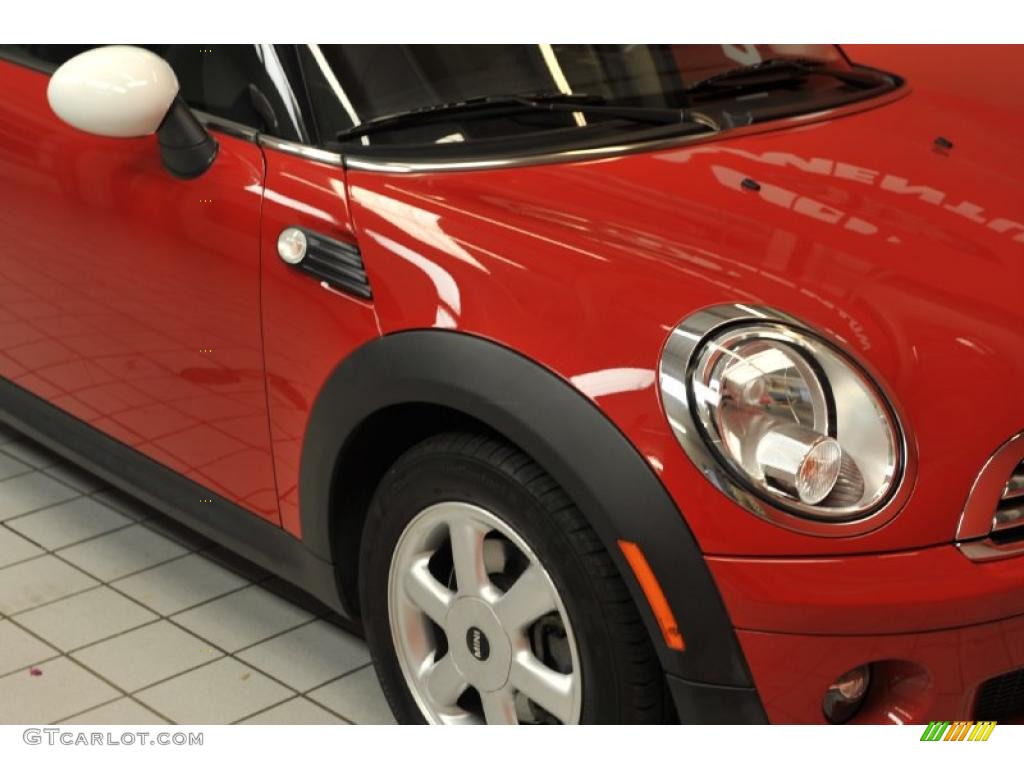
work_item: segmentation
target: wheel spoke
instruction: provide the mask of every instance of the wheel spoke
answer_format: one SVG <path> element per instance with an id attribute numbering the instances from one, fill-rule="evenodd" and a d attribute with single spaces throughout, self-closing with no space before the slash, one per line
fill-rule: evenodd
<path id="1" fill-rule="evenodd" d="M 555 597 L 548 580 L 542 569 L 536 565 L 530 565 L 519 577 L 511 587 L 498 601 L 494 606 L 495 613 L 507 632 L 512 632 L 524 629 L 545 614 L 557 609 Z"/>
<path id="2" fill-rule="evenodd" d="M 439 661 L 429 666 L 422 675 L 428 694 L 436 705 L 441 708 L 455 707 L 457 701 L 467 687 L 466 682 L 456 668 L 449 652 Z"/>
<path id="3" fill-rule="evenodd" d="M 459 596 L 480 596 L 491 586 L 484 562 L 484 538 L 487 532 L 481 527 L 468 520 L 458 520 L 449 522 L 449 533 L 458 591 Z"/>
<path id="4" fill-rule="evenodd" d="M 432 621 L 440 626 L 444 627 L 444 621 L 455 595 L 438 581 L 428 570 L 429 556 L 423 556 L 414 563 L 407 573 L 404 584 L 406 594 L 413 604 L 429 616 Z"/>
<path id="5" fill-rule="evenodd" d="M 558 673 L 546 666 L 530 652 L 522 651 L 514 657 L 510 677 L 511 685 L 550 713 L 563 723 L 569 722 L 573 715 L 573 675 Z"/>
<path id="6" fill-rule="evenodd" d="M 509 688 L 488 693 L 480 692 L 485 720 L 488 725 L 513 725 L 518 724 L 518 718 L 516 713 L 515 698 L 514 694 Z"/>

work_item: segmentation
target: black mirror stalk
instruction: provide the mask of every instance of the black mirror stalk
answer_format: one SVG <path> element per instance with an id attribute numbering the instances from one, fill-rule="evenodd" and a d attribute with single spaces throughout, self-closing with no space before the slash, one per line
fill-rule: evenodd
<path id="1" fill-rule="evenodd" d="M 218 144 L 196 117 L 181 97 L 177 95 L 157 131 L 157 135 L 163 164 L 168 171 L 178 178 L 193 179 L 204 173 L 214 162 L 219 148 Z"/>

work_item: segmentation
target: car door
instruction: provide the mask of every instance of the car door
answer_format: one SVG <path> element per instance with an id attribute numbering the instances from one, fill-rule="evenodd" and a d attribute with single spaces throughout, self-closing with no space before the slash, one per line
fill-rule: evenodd
<path id="1" fill-rule="evenodd" d="M 268 420 L 260 323 L 260 219 L 264 173 L 263 154 L 244 122 L 261 120 L 265 105 L 252 95 L 245 67 L 264 65 L 251 46 L 230 46 L 221 51 L 195 46 L 163 46 L 161 52 L 174 66 L 186 101 L 229 117 L 210 129 L 220 147 L 215 163 L 197 179 L 182 182 L 163 169 L 154 138 L 108 139 L 79 132 L 58 120 L 46 103 L 47 72 L 76 52 L 72 46 L 5 46 L 0 52 L 0 82 L 5 90 L 0 110 L 0 228 L 5 244 L 0 253 L 0 374 L 39 397 L 265 519 L 279 523 Z"/>

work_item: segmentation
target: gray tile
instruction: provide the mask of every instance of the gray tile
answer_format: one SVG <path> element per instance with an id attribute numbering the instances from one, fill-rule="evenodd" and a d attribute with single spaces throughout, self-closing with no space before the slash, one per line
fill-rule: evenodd
<path id="1" fill-rule="evenodd" d="M 162 725 L 168 722 L 129 697 L 123 697 L 112 702 L 100 706 L 63 721 L 64 724 L 92 725 Z"/>
<path id="2" fill-rule="evenodd" d="M 366 667 L 311 692 L 307 696 L 343 717 L 357 724 L 394 724 L 395 720 L 387 703 L 372 667 Z"/>
<path id="3" fill-rule="evenodd" d="M 85 495 L 77 498 L 8 521 L 7 526 L 49 550 L 59 549 L 125 526 L 133 521 Z"/>
<path id="4" fill-rule="evenodd" d="M 301 692 L 308 690 L 370 663 L 370 657 L 364 642 L 329 623 L 320 620 L 297 628 L 239 653 L 237 657 Z"/>
<path id="5" fill-rule="evenodd" d="M 311 595 L 292 584 L 277 577 L 273 577 L 261 583 L 264 588 L 318 616 L 322 616 L 331 612 L 330 608 Z"/>
<path id="6" fill-rule="evenodd" d="M 72 464 L 62 463 L 45 469 L 47 474 L 53 477 L 83 493 L 90 494 L 108 487 L 108 483 L 85 469 Z"/>
<path id="7" fill-rule="evenodd" d="M 113 582 L 114 587 L 164 615 L 170 615 L 243 587 L 248 584 L 247 580 L 198 554 L 192 554 Z"/>
<path id="8" fill-rule="evenodd" d="M 121 695 L 117 690 L 65 657 L 61 657 L 37 666 L 38 675 L 32 675 L 27 669 L 12 673 L 0 679 L 0 723 L 19 724 L 53 723 L 87 709 L 117 698 Z"/>
<path id="9" fill-rule="evenodd" d="M 257 725 L 339 725 L 348 723 L 325 709 L 302 697 L 297 697 L 244 720 L 241 724 Z"/>
<path id="10" fill-rule="evenodd" d="M 5 675 L 15 670 L 34 665 L 58 655 L 57 651 L 8 620 L 0 620 L 0 675 Z"/>
<path id="11" fill-rule="evenodd" d="M 145 526 L 191 551 L 197 551 L 205 549 L 211 546 L 212 542 L 189 528 L 162 514 L 157 514 L 142 522 Z"/>
<path id="12" fill-rule="evenodd" d="M 37 556 L 44 553 L 42 549 L 18 534 L 0 525 L 0 568 Z"/>
<path id="13" fill-rule="evenodd" d="M 6 454 L 0 453 L 0 480 L 2 480 L 31 471 L 32 467 Z"/>
<path id="14" fill-rule="evenodd" d="M 52 555 L 47 555 L 10 566 L 0 571 L 0 613 L 9 615 L 53 601 L 84 590 L 97 584 L 95 580 Z"/>
<path id="15" fill-rule="evenodd" d="M 204 664 L 223 655 L 216 649 L 166 621 L 161 621 L 128 632 L 72 653 L 72 657 L 125 690 L 131 692 Z"/>
<path id="16" fill-rule="evenodd" d="M 21 436 L 19 432 L 12 427 L 4 423 L 0 423 L 0 445 L 7 443 Z"/>
<path id="17" fill-rule="evenodd" d="M 109 488 L 92 494 L 94 498 L 111 507 L 120 513 L 136 520 L 144 520 L 158 513 L 153 508 L 141 501 L 115 488 Z"/>
<path id="18" fill-rule="evenodd" d="M 173 620 L 229 652 L 233 652 L 309 621 L 313 618 L 312 614 L 257 586 L 252 586 L 176 615 Z"/>
<path id="19" fill-rule="evenodd" d="M 32 472 L 0 481 L 0 522 L 16 516 L 71 499 L 79 495 L 77 491 L 40 472 Z"/>
<path id="20" fill-rule="evenodd" d="M 2 451 L 25 463 L 39 469 L 55 465 L 63 461 L 58 455 L 38 444 L 24 438 L 19 438 L 2 445 Z"/>
<path id="21" fill-rule="evenodd" d="M 271 577 L 270 573 L 261 567 L 232 551 L 217 545 L 203 551 L 203 556 L 231 570 L 250 581 L 255 582 L 261 582 Z"/>
<path id="22" fill-rule="evenodd" d="M 188 724 L 219 724 L 235 722 L 294 695 L 287 688 L 231 658 L 225 658 L 138 693 L 136 698 L 177 723 Z"/>
<path id="23" fill-rule="evenodd" d="M 20 624 L 65 652 L 107 638 L 156 619 L 157 615 L 107 587 L 99 587 L 20 614 L 17 619 Z"/>
<path id="24" fill-rule="evenodd" d="M 104 581 L 111 581 L 186 554 L 186 550 L 179 545 L 139 524 L 131 526 L 73 546 L 61 551 L 61 557 L 77 565 L 89 573 Z"/>

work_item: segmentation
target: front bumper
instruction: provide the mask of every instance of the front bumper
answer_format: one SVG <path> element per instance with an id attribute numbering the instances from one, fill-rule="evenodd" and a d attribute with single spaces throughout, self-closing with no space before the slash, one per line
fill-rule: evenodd
<path id="1" fill-rule="evenodd" d="M 853 723 L 906 723 L 974 719 L 978 690 L 990 679 L 1024 667 L 1024 557 L 979 564 L 968 560 L 952 545 L 905 552 L 845 557 L 771 559 L 708 557 L 707 562 L 721 592 L 770 723 L 823 723 L 822 700 L 828 686 L 840 675 L 863 664 L 873 664 L 873 681 L 867 700 Z M 1024 699 L 1020 710 L 1002 720 L 1024 719 Z"/>

